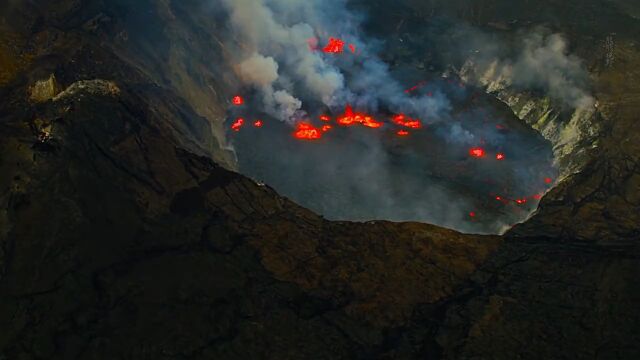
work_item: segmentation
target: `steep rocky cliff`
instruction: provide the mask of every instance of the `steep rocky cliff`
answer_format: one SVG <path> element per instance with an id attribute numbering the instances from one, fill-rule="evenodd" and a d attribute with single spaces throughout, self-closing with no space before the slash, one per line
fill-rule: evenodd
<path id="1" fill-rule="evenodd" d="M 226 169 L 234 167 L 220 130 L 230 76 L 223 66 L 224 48 L 215 38 L 215 24 L 197 11 L 200 1 L 58 1 L 38 5 L 14 0 L 0 6 L 0 224 L 0 353 L 5 359 L 170 358 L 615 358 L 634 359 L 640 355 L 639 311 L 640 289 L 635 283 L 640 273 L 640 177 L 637 115 L 640 111 L 640 58 L 635 40 L 625 34 L 640 31 L 640 24 L 612 10 L 596 26 L 625 22 L 629 28 L 615 47 L 615 63 L 593 71 L 599 116 L 589 118 L 599 130 L 579 166 L 545 196 L 533 217 L 501 237 L 462 234 L 426 224 L 385 222 L 353 223 L 328 221 L 280 196 L 273 189 Z M 537 105 L 520 117 L 539 124 L 545 100 L 526 100 Z M 572 5 L 587 13 L 603 2 L 592 0 Z M 473 15 L 473 21 L 481 23 L 487 11 Z M 573 18 L 567 18 L 568 29 L 575 29 Z M 577 141 L 571 149 L 581 151 L 583 144 Z M 511 2 L 492 1 L 502 7 Z"/>

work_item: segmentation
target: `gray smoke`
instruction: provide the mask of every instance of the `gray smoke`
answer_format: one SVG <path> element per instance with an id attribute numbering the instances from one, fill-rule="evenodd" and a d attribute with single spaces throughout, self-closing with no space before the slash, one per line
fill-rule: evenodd
<path id="1" fill-rule="evenodd" d="M 519 33 L 515 39 L 516 45 L 509 48 L 504 42 L 496 41 L 496 37 L 491 37 L 476 29 L 460 26 L 456 31 L 458 37 L 464 39 L 458 46 L 464 49 L 463 54 L 473 53 L 469 58 L 475 67 L 476 79 L 484 83 L 493 82 L 499 82 L 525 90 L 539 90 L 549 97 L 567 107 L 574 109 L 584 109 L 593 107 L 595 100 L 587 91 L 589 76 L 581 59 L 569 53 L 567 40 L 560 34 L 552 33 L 543 27 L 535 28 L 526 33 Z"/>
<path id="2" fill-rule="evenodd" d="M 412 98 L 405 94 L 401 85 L 390 76 L 388 66 L 374 55 L 374 51 L 358 35 L 359 19 L 347 10 L 345 0 L 309 1 L 276 0 L 222 0 L 230 15 L 233 32 L 238 41 L 237 52 L 240 76 L 245 83 L 261 92 L 264 108 L 269 114 L 289 123 L 296 121 L 306 104 L 319 102 L 335 111 L 349 103 L 362 110 L 373 112 L 384 106 L 391 110 L 411 112 L 416 116 L 435 119 L 441 111 L 448 108 L 448 100 L 439 94 L 429 98 Z M 351 54 L 346 45 L 344 57 L 312 50 L 308 47 L 310 39 L 319 39 L 321 48 L 330 36 L 339 37 L 358 48 L 358 55 Z"/>
<path id="3" fill-rule="evenodd" d="M 553 98 L 559 99 L 573 108 L 584 108 L 593 106 L 594 100 L 583 88 L 585 82 L 588 77 L 581 60 L 575 56 L 568 54 L 567 41 L 559 34 L 547 35 L 541 32 L 534 32 L 524 39 L 524 50 L 513 64 L 507 64 L 503 70 L 505 76 L 509 77 L 514 85 L 525 87 L 543 88 Z"/>

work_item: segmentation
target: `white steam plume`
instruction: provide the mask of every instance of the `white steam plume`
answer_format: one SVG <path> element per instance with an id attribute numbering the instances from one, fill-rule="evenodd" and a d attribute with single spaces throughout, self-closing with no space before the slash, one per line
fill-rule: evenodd
<path id="1" fill-rule="evenodd" d="M 229 14 L 233 32 L 239 42 L 237 54 L 240 65 L 240 77 L 246 84 L 255 88 L 261 92 L 265 111 L 286 122 L 294 122 L 304 106 L 319 103 L 336 110 L 349 103 L 361 109 L 373 112 L 383 105 L 392 110 L 411 112 L 414 116 L 429 117 L 433 120 L 441 110 L 449 107 L 446 98 L 438 94 L 431 98 L 412 98 L 405 94 L 401 86 L 391 77 L 387 65 L 375 56 L 369 53 L 366 44 L 358 38 L 359 21 L 346 7 L 345 0 L 305 1 L 281 0 L 222 0 Z M 330 36 L 339 37 L 357 46 L 366 55 L 358 56 L 350 53 L 346 46 L 342 57 L 309 49 L 309 39 L 319 38 L 322 43 Z"/>

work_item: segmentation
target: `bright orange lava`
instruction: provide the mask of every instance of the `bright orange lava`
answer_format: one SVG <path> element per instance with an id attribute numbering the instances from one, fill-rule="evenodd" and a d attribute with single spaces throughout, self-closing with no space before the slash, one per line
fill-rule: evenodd
<path id="1" fill-rule="evenodd" d="M 231 125 L 231 129 L 236 132 L 240 130 L 240 129 L 244 124 L 244 120 L 243 118 L 239 118 Z"/>
<path id="2" fill-rule="evenodd" d="M 261 127 L 263 126 L 263 122 L 261 120 L 257 120 L 254 122 L 254 126 L 257 127 Z"/>
<path id="3" fill-rule="evenodd" d="M 393 122 L 401 126 L 407 127 L 409 128 L 418 129 L 422 127 L 422 123 L 419 119 L 415 119 L 408 117 L 404 114 L 397 114 L 392 117 Z"/>
<path id="4" fill-rule="evenodd" d="M 345 42 L 343 40 L 336 38 L 330 37 L 328 44 L 322 50 L 326 53 L 342 53 L 344 49 Z"/>
<path id="5" fill-rule="evenodd" d="M 319 119 L 323 121 L 327 121 L 327 122 L 331 120 L 331 118 L 327 115 L 322 115 L 318 117 L 320 118 Z"/>
<path id="6" fill-rule="evenodd" d="M 503 160 L 505 159 L 505 155 L 503 153 L 499 153 L 497 154 L 496 155 L 496 160 Z"/>
<path id="7" fill-rule="evenodd" d="M 333 128 L 332 127 L 331 125 L 325 125 L 322 127 L 322 131 L 325 132 Z"/>
<path id="8" fill-rule="evenodd" d="M 301 122 L 296 125 L 296 131 L 294 132 L 294 136 L 299 139 L 304 140 L 315 140 L 321 138 L 321 132 L 316 128 L 312 125 L 308 123 Z"/>
<path id="9" fill-rule="evenodd" d="M 383 126 L 383 123 L 377 121 L 371 116 L 367 114 L 354 112 L 351 106 L 347 105 L 345 109 L 345 113 L 337 118 L 338 124 L 344 126 L 349 126 L 358 124 L 362 124 L 364 126 L 372 128 L 379 128 Z"/>
<path id="10" fill-rule="evenodd" d="M 485 152 L 484 149 L 477 147 L 476 148 L 472 148 L 469 150 L 469 154 L 470 156 L 480 158 L 485 156 Z"/>
<path id="11" fill-rule="evenodd" d="M 237 106 L 243 105 L 244 103 L 244 99 L 240 96 L 237 95 L 232 98 L 232 103 Z"/>

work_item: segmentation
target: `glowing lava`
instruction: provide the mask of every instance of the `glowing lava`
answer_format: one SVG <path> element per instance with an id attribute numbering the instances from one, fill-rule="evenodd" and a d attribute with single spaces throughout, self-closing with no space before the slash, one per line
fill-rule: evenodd
<path id="1" fill-rule="evenodd" d="M 398 114 L 392 117 L 393 122 L 401 126 L 407 127 L 409 128 L 418 129 L 422 127 L 422 123 L 419 119 L 415 119 L 408 117 L 404 114 Z"/>
<path id="2" fill-rule="evenodd" d="M 327 122 L 331 120 L 331 119 L 332 118 L 327 115 L 322 115 L 318 117 L 320 118 L 319 119 L 323 121 Z"/>
<path id="3" fill-rule="evenodd" d="M 499 160 L 500 161 L 505 159 L 505 155 L 503 153 L 500 153 L 496 154 L 496 160 Z"/>
<path id="4" fill-rule="evenodd" d="M 344 47 L 345 43 L 343 40 L 336 38 L 331 37 L 329 40 L 328 44 L 323 48 L 323 52 L 328 53 L 341 53 L 344 51 Z"/>
<path id="5" fill-rule="evenodd" d="M 254 122 L 254 126 L 257 127 L 261 127 L 263 126 L 263 122 L 261 120 L 257 120 Z"/>
<path id="6" fill-rule="evenodd" d="M 552 178 L 547 177 L 547 178 L 544 179 L 544 182 L 547 184 L 551 184 L 553 182 Z"/>
<path id="7" fill-rule="evenodd" d="M 296 125 L 296 129 L 294 135 L 297 139 L 306 140 L 316 140 L 321 138 L 321 132 L 316 128 L 312 125 L 308 123 L 301 122 Z"/>
<path id="8" fill-rule="evenodd" d="M 404 130 L 400 130 L 395 133 L 399 136 L 408 136 L 410 134 L 409 131 Z"/>
<path id="9" fill-rule="evenodd" d="M 409 94 L 410 93 L 415 91 L 423 87 L 427 84 L 427 81 L 421 81 L 421 82 L 415 85 L 410 88 L 405 90 L 405 93 Z M 429 96 L 431 96 L 430 94 Z"/>
<path id="10" fill-rule="evenodd" d="M 351 52 L 355 54 L 356 52 L 356 48 L 354 44 L 349 44 L 348 46 Z"/>
<path id="11" fill-rule="evenodd" d="M 232 103 L 237 106 L 243 105 L 244 103 L 244 99 L 240 96 L 237 95 L 232 98 Z"/>
<path id="12" fill-rule="evenodd" d="M 331 125 L 325 125 L 322 127 L 322 131 L 325 132 L 333 128 L 332 127 Z"/>
<path id="13" fill-rule="evenodd" d="M 347 105 L 345 109 L 345 113 L 337 118 L 338 124 L 344 126 L 350 126 L 358 124 L 362 124 L 364 126 L 372 128 L 378 128 L 382 127 L 383 123 L 377 121 L 371 116 L 367 114 L 363 113 L 354 112 L 351 106 Z"/>
<path id="14" fill-rule="evenodd" d="M 525 198 L 521 198 L 523 199 L 516 199 L 515 202 L 520 205 L 522 205 L 526 203 L 527 201 L 527 199 Z"/>
<path id="15" fill-rule="evenodd" d="M 471 148 L 469 151 L 469 155 L 473 157 L 480 158 L 485 156 L 485 152 L 484 149 L 477 147 L 475 148 Z"/>
<path id="16" fill-rule="evenodd" d="M 240 129 L 244 124 L 244 120 L 243 118 L 239 118 L 231 125 L 231 129 L 236 132 L 240 130 Z"/>

